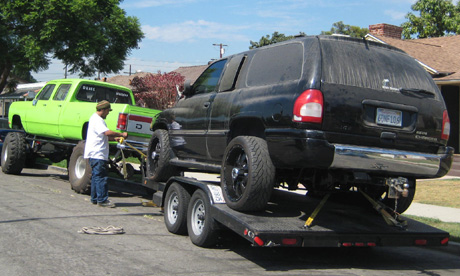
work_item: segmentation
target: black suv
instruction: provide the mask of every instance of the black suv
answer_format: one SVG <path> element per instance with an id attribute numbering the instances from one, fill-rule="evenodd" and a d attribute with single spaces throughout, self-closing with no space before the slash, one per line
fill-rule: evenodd
<path id="1" fill-rule="evenodd" d="M 369 195 L 395 207 L 398 212 L 404 212 L 411 204 L 415 191 L 415 178 L 439 178 L 450 170 L 454 150 L 446 146 L 449 136 L 450 124 L 445 104 L 438 88 L 428 73 L 412 58 L 397 48 L 360 39 L 330 36 L 315 36 L 299 38 L 233 55 L 212 63 L 191 87 L 187 84 L 182 97 L 173 108 L 162 111 L 152 127 L 154 134 L 150 142 L 147 169 L 148 178 L 163 181 L 184 171 L 220 172 L 223 194 L 229 207 L 241 211 L 263 210 L 274 187 L 285 186 L 293 190 L 302 184 L 311 193 L 337 192 L 360 189 Z"/>

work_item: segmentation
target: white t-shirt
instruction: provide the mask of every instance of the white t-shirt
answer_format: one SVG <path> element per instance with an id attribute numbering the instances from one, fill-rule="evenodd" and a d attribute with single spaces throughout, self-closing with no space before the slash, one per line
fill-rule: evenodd
<path id="1" fill-rule="evenodd" d="M 87 136 L 84 153 L 84 158 L 86 159 L 91 158 L 95 159 L 108 160 L 109 154 L 109 148 L 108 137 L 103 133 L 110 129 L 108 129 L 106 123 L 103 118 L 96 113 L 94 113 L 90 118 L 88 127 Z"/>

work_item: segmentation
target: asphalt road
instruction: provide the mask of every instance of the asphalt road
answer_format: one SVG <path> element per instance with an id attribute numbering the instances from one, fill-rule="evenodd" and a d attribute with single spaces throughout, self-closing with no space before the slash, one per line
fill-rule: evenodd
<path id="1" fill-rule="evenodd" d="M 388 248 L 255 248 L 235 234 L 227 233 L 216 248 L 206 249 L 194 246 L 187 237 L 170 234 L 166 229 L 159 208 L 142 206 L 141 202 L 146 196 L 142 187 L 111 185 L 110 198 L 119 206 L 113 209 L 94 206 L 89 201 L 89 196 L 76 194 L 71 190 L 65 173 L 53 170 L 26 169 L 18 176 L 0 174 L 0 275 L 186 275 L 389 275 L 460 275 L 460 254 L 440 250 L 410 247 Z M 106 227 L 110 225 L 122 226 L 127 233 L 119 235 L 91 235 L 77 233 L 81 228 L 95 226 Z"/>

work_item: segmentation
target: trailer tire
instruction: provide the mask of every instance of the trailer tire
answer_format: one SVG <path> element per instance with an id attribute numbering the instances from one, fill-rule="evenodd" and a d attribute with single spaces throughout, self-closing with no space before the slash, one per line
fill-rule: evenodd
<path id="1" fill-rule="evenodd" d="M 88 159 L 84 159 L 85 141 L 80 141 L 73 149 L 72 153 L 70 157 L 68 167 L 69 181 L 71 185 L 72 190 L 78 193 L 83 194 L 89 194 L 91 189 L 91 179 L 92 171 Z"/>
<path id="2" fill-rule="evenodd" d="M 169 164 L 173 154 L 169 141 L 169 136 L 167 130 L 159 129 L 154 131 L 149 144 L 147 156 L 147 168 L 146 173 L 148 178 L 152 180 L 160 182 L 168 180 L 170 177 L 180 175 L 180 173 L 177 168 Z"/>
<path id="3" fill-rule="evenodd" d="M 238 136 L 230 142 L 225 151 L 221 171 L 221 185 L 226 203 L 231 208 L 238 211 L 256 211 L 263 210 L 271 196 L 275 181 L 275 168 L 270 157 L 266 141 L 258 137 L 246 136 Z"/>
<path id="4" fill-rule="evenodd" d="M 415 194 L 415 180 L 409 180 L 408 196 L 407 197 L 403 197 L 401 196 L 397 201 L 397 205 L 395 211 L 400 214 L 404 213 L 409 207 L 411 204 L 414 198 Z M 387 194 L 386 192 L 380 201 L 390 208 L 394 209 L 395 205 L 395 199 L 391 198 L 388 198 Z"/>
<path id="5" fill-rule="evenodd" d="M 217 222 L 212 218 L 210 210 L 211 205 L 208 197 L 204 191 L 198 188 L 193 194 L 190 201 L 188 208 L 187 215 L 187 228 L 190 239 L 192 242 L 194 244 L 201 247 L 209 247 L 214 246 L 217 242 L 218 235 L 218 231 Z"/>
<path id="6" fill-rule="evenodd" d="M 189 192 L 182 186 L 174 182 L 168 189 L 166 193 L 164 208 L 164 216 L 165 224 L 169 232 L 182 235 L 187 233 L 187 208 L 188 208 L 191 196 Z"/>
<path id="7" fill-rule="evenodd" d="M 21 132 L 9 132 L 6 137 L 2 149 L 1 161 L 2 171 L 6 174 L 13 174 L 17 175 L 20 174 L 25 165 L 25 163 L 27 152 L 27 143 L 25 138 L 25 134 Z"/>

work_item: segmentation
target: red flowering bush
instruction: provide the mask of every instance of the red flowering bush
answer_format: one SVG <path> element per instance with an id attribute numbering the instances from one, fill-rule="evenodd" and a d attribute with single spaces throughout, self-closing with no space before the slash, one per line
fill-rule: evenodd
<path id="1" fill-rule="evenodd" d="M 179 85 L 181 91 L 182 90 L 185 79 L 181 74 L 175 72 L 161 73 L 159 70 L 157 74 L 149 74 L 143 77 L 134 77 L 131 82 L 136 103 L 144 107 L 162 110 L 172 107 L 175 104 L 177 95 L 176 85 Z"/>

